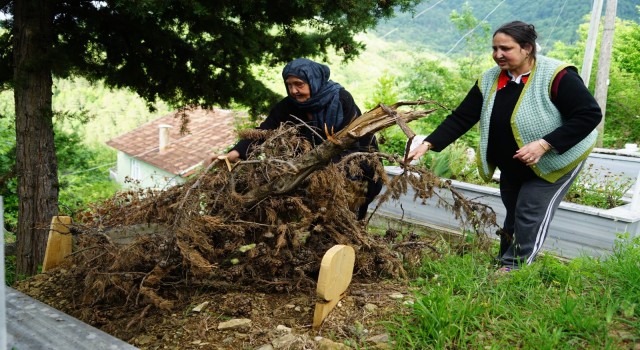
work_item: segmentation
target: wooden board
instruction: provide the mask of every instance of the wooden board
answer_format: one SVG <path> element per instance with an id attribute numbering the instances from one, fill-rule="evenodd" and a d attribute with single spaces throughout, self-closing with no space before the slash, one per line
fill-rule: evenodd
<path id="1" fill-rule="evenodd" d="M 317 296 L 323 300 L 316 303 L 313 322 L 313 328 L 317 329 L 329 313 L 343 296 L 351 281 L 355 262 L 355 252 L 352 247 L 344 245 L 336 245 L 327 251 L 322 259 L 317 286 Z"/>
<path id="2" fill-rule="evenodd" d="M 71 217 L 67 216 L 54 216 L 52 220 L 42 267 L 42 272 L 46 272 L 46 271 L 56 267 L 62 262 L 64 258 L 72 253 L 72 238 L 70 231 Z"/>

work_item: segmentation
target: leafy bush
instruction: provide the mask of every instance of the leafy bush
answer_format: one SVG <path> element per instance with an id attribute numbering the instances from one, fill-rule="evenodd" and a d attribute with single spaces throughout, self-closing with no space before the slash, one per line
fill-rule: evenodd
<path id="1" fill-rule="evenodd" d="M 377 135 L 377 137 L 381 152 L 391 154 L 399 155 L 403 155 L 405 150 L 405 146 L 407 141 L 407 137 L 398 126 L 394 126 L 381 131 Z"/>
<path id="2" fill-rule="evenodd" d="M 466 143 L 460 141 L 456 141 L 440 152 L 428 152 L 421 160 L 422 164 L 438 176 L 467 182 L 478 183 L 482 181 L 479 177 L 475 160 L 475 152 L 472 148 L 468 147 Z"/>
<path id="3" fill-rule="evenodd" d="M 61 131 L 56 124 L 54 125 L 55 134 L 56 154 L 58 159 L 59 181 L 60 188 L 59 197 L 60 212 L 71 215 L 84 208 L 89 203 L 109 197 L 117 190 L 118 186 L 110 180 L 107 166 L 115 164 L 115 152 L 104 147 L 90 147 L 83 145 L 83 141 L 78 133 Z M 0 128 L 3 137 L 0 143 L 0 160 L 5 160 L 0 163 L 0 193 L 4 198 L 5 226 L 10 231 L 14 231 L 17 224 L 18 209 L 17 180 L 15 172 L 15 131 L 10 118 L 0 118 L 0 126 L 9 124 L 9 128 Z"/>
<path id="4" fill-rule="evenodd" d="M 389 72 L 385 72 L 378 80 L 372 95 L 369 100 L 365 101 L 365 108 L 369 109 L 373 109 L 380 103 L 390 105 L 398 101 L 398 95 L 396 91 L 396 79 Z"/>
<path id="5" fill-rule="evenodd" d="M 16 266 L 16 257 L 14 256 L 6 256 L 5 259 L 5 284 L 9 286 L 13 285 L 14 283 L 17 279 L 15 274 Z"/>
<path id="6" fill-rule="evenodd" d="M 17 222 L 17 212 L 18 208 L 17 191 L 17 178 L 15 172 L 15 129 L 13 119 L 5 115 L 1 110 L 0 113 L 4 114 L 0 116 L 0 194 L 3 198 L 4 208 L 4 219 L 6 227 L 13 227 Z"/>

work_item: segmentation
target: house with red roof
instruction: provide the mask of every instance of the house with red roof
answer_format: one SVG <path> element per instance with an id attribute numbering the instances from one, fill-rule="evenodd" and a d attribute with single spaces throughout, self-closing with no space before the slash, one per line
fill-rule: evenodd
<path id="1" fill-rule="evenodd" d="M 246 115 L 241 112 L 219 109 L 186 108 L 168 114 L 145 124 L 135 129 L 105 142 L 111 147 L 117 150 L 117 163 L 116 168 L 111 170 L 111 176 L 119 183 L 127 187 L 135 185 L 145 188 L 155 188 L 160 189 L 185 182 L 187 177 L 201 168 L 203 161 L 207 154 L 221 154 L 229 147 L 235 144 L 237 137 L 234 126 Z"/>

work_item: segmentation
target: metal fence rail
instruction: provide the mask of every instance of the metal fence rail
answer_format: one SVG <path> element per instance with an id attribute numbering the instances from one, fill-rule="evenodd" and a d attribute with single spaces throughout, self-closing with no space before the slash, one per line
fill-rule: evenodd
<path id="1" fill-rule="evenodd" d="M 10 349 L 41 349 L 70 350 L 133 350 L 137 348 L 100 330 L 30 297 L 10 287 L 6 287 L 6 305 L 7 317 L 9 321 L 6 325 L 7 331 L 7 339 L 6 343 Z"/>

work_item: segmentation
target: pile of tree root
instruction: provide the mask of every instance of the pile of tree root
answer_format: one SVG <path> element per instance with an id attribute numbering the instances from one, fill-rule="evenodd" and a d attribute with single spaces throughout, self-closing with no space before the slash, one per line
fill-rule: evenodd
<path id="1" fill-rule="evenodd" d="M 436 195 L 436 188 L 450 188 L 455 201 L 442 203 L 473 228 L 487 227 L 496 221 L 491 209 L 463 198 L 446 182 L 424 169 L 407 166 L 404 175 L 388 178 L 378 159 L 403 164 L 402 156 L 363 152 L 351 154 L 337 163 L 331 161 L 359 138 L 395 124 L 400 125 L 411 141 L 414 136 L 406 123 L 430 114 L 436 109 L 419 109 L 426 101 L 398 103 L 389 107 L 382 105 L 368 112 L 315 148 L 299 134 L 299 127 L 284 125 L 275 131 L 247 130 L 240 137 L 260 141 L 246 160 L 229 167 L 220 160 L 195 175 L 186 183 L 161 191 L 144 190 L 123 192 L 87 210 L 74 224 L 76 245 L 67 274 L 71 276 L 66 282 L 78 307 L 100 306 L 139 308 L 150 305 L 169 310 L 181 296 L 181 291 L 192 289 L 273 291 L 314 290 L 321 260 L 326 250 L 339 243 L 356 248 L 356 276 L 386 276 L 391 278 L 406 277 L 401 258 L 387 239 L 367 233 L 366 222 L 357 221 L 354 209 L 361 203 L 363 185 L 346 178 L 345 173 L 357 173 L 360 162 L 369 162 L 387 189 L 379 196 L 378 203 L 396 198 L 412 187 L 416 192 L 416 201 Z M 117 242 L 110 232 L 140 229 L 145 232 L 126 244 Z M 409 111 L 399 111 L 401 106 L 413 106 Z"/>

